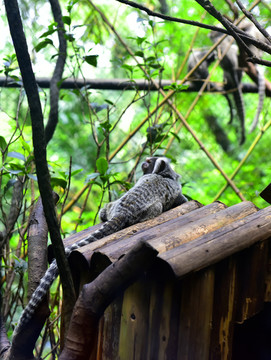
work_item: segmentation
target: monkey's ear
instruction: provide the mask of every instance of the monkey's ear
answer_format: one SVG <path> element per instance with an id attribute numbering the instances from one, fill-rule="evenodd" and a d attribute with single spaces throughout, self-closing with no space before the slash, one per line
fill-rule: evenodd
<path id="1" fill-rule="evenodd" d="M 156 174 L 160 173 L 165 170 L 166 165 L 169 163 L 168 159 L 164 158 L 158 158 L 155 163 L 152 173 L 155 174 L 156 172 Z"/>

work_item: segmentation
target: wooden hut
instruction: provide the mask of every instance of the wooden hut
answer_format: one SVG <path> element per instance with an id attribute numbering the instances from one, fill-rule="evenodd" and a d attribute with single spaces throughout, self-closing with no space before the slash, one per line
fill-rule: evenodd
<path id="1" fill-rule="evenodd" d="M 70 262 L 78 293 L 83 284 L 92 280 L 108 266 L 124 255 L 141 240 L 146 241 L 159 252 L 156 260 L 149 270 L 135 276 L 135 280 L 124 292 L 120 292 L 113 302 L 109 305 L 100 320 L 95 349 L 92 353 L 91 359 L 122 360 L 136 359 L 140 360 L 177 359 L 199 360 L 210 359 L 271 359 L 271 286 L 270 255 L 268 248 L 271 231 L 271 206 L 261 210 L 257 209 L 251 202 L 244 202 L 228 207 L 219 202 L 204 206 L 195 201 L 190 201 L 155 218 L 123 230 L 89 245 L 71 254 Z M 84 238 L 97 228 L 96 226 L 66 239 L 66 245 Z"/>

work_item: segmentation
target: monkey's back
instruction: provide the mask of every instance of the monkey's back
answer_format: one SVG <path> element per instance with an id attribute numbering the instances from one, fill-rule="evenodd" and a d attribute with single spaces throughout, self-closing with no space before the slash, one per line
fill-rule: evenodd
<path id="1" fill-rule="evenodd" d="M 149 174 L 141 177 L 132 189 L 131 189 L 118 200 L 113 203 L 107 214 L 108 220 L 118 217 L 124 218 L 126 223 L 130 225 L 152 218 L 171 208 L 181 191 L 181 186 L 178 181 L 173 180 L 169 178 L 165 178 L 157 174 Z"/>

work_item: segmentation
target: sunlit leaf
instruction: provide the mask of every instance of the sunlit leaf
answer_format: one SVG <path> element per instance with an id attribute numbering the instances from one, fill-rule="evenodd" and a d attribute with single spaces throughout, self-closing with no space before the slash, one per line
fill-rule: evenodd
<path id="1" fill-rule="evenodd" d="M 98 170 L 100 174 L 104 175 L 106 172 L 108 168 L 108 163 L 106 159 L 104 158 L 99 158 L 96 162 L 97 170 Z"/>
<path id="2" fill-rule="evenodd" d="M 84 59 L 88 64 L 93 66 L 96 67 L 97 67 L 97 63 L 98 55 L 88 55 L 84 57 Z"/>
<path id="3" fill-rule="evenodd" d="M 62 16 L 63 23 L 64 23 L 69 26 L 71 25 L 71 20 L 70 16 Z"/>
<path id="4" fill-rule="evenodd" d="M 36 52 L 38 52 L 42 49 L 46 47 L 48 45 L 53 45 L 53 41 L 52 40 L 47 38 L 48 39 L 46 39 L 43 41 L 37 44 L 34 49 L 35 49 Z"/>
<path id="5" fill-rule="evenodd" d="M 57 186 L 59 186 L 63 188 L 64 190 L 67 186 L 67 181 L 62 178 L 52 177 L 51 178 L 51 185 L 53 188 Z"/>
<path id="6" fill-rule="evenodd" d="M 7 156 L 14 158 L 16 158 L 20 160 L 24 161 L 26 160 L 24 155 L 18 152 L 12 151 L 13 152 L 9 152 Z"/>

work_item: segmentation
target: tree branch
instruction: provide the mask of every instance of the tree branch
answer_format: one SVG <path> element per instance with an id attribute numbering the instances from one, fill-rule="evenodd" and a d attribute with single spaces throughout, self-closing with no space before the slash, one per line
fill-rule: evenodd
<path id="1" fill-rule="evenodd" d="M 58 122 L 58 115 L 59 93 L 60 88 L 58 84 L 62 77 L 66 60 L 67 50 L 67 42 L 64 35 L 64 25 L 62 19 L 62 14 L 60 6 L 58 0 L 49 0 L 50 2 L 55 22 L 58 22 L 58 27 L 59 51 L 57 60 L 52 79 L 50 85 L 50 109 L 49 118 L 47 124 L 45 128 L 45 137 L 47 145 L 52 138 Z"/>
<path id="2" fill-rule="evenodd" d="M 86 86 L 91 89 L 113 90 L 120 91 L 133 91 L 140 90 L 157 91 L 157 87 L 152 84 L 148 84 L 147 80 L 140 79 L 136 79 L 132 81 L 128 79 L 88 79 L 82 80 L 67 79 L 62 82 L 60 89 L 77 89 Z M 10 81 L 3 77 L 0 77 L 0 87 L 3 86 L 13 88 L 19 88 L 22 86 L 18 83 L 15 83 L 11 78 Z M 242 83 L 242 93 L 258 93 L 258 88 L 254 84 L 248 83 Z M 50 78 L 37 78 L 36 81 L 40 88 L 50 88 Z M 223 87 L 219 88 L 216 83 L 210 82 L 211 93 L 214 93 L 223 91 Z M 198 88 L 194 87 L 192 83 L 188 88 L 184 88 L 177 91 L 184 92 L 198 92 Z M 168 86 L 172 85 L 173 80 L 162 80 L 159 84 L 159 89 Z M 265 95 L 270 97 L 271 95 L 270 91 Z M 204 89 L 204 92 L 209 92 L 209 89 Z"/>
<path id="3" fill-rule="evenodd" d="M 166 20 L 174 22 L 186 24 L 199 27 L 206 29 L 220 32 L 225 34 L 229 34 L 228 33 L 225 29 L 218 27 L 205 24 L 195 21 L 183 19 L 166 15 L 153 11 L 148 8 L 133 1 L 127 0 L 115 0 L 117 1 L 124 4 L 143 11 L 147 13 L 148 15 L 157 17 Z"/>
<path id="4" fill-rule="evenodd" d="M 32 127 L 32 134 L 37 175 L 39 188 L 41 196 L 46 219 L 51 238 L 53 244 L 62 282 L 64 296 L 67 298 L 75 299 L 72 278 L 70 272 L 61 237 L 57 220 L 50 181 L 50 177 L 47 164 L 46 153 L 46 146 L 41 105 L 36 82 L 32 67 L 18 6 L 17 0 L 4 0 L 11 35 L 13 42 L 25 89 L 29 105 Z"/>
<path id="5" fill-rule="evenodd" d="M 233 36 L 237 42 L 246 52 L 251 58 L 250 60 L 251 62 L 261 64 L 267 66 L 271 66 L 271 62 L 266 60 L 260 59 L 254 56 L 248 46 L 250 43 L 257 47 L 271 54 L 271 46 L 268 45 L 249 36 L 244 32 L 238 28 L 228 20 L 219 12 L 215 8 L 210 1 L 206 0 L 195 0 L 201 6 L 211 15 L 219 21 L 227 29 L 219 28 L 221 27 L 207 25 L 199 22 L 182 19 L 162 14 L 151 10 L 146 7 L 129 0 L 115 0 L 121 3 L 128 5 L 132 7 L 146 12 L 148 15 L 157 17 L 166 20 L 195 26 Z"/>
<path id="6" fill-rule="evenodd" d="M 246 10 L 244 6 L 240 0 L 236 0 L 236 2 L 240 9 L 245 15 L 256 27 L 269 42 L 271 42 L 271 38 L 267 31 L 263 28 L 255 18 L 251 12 Z"/>

